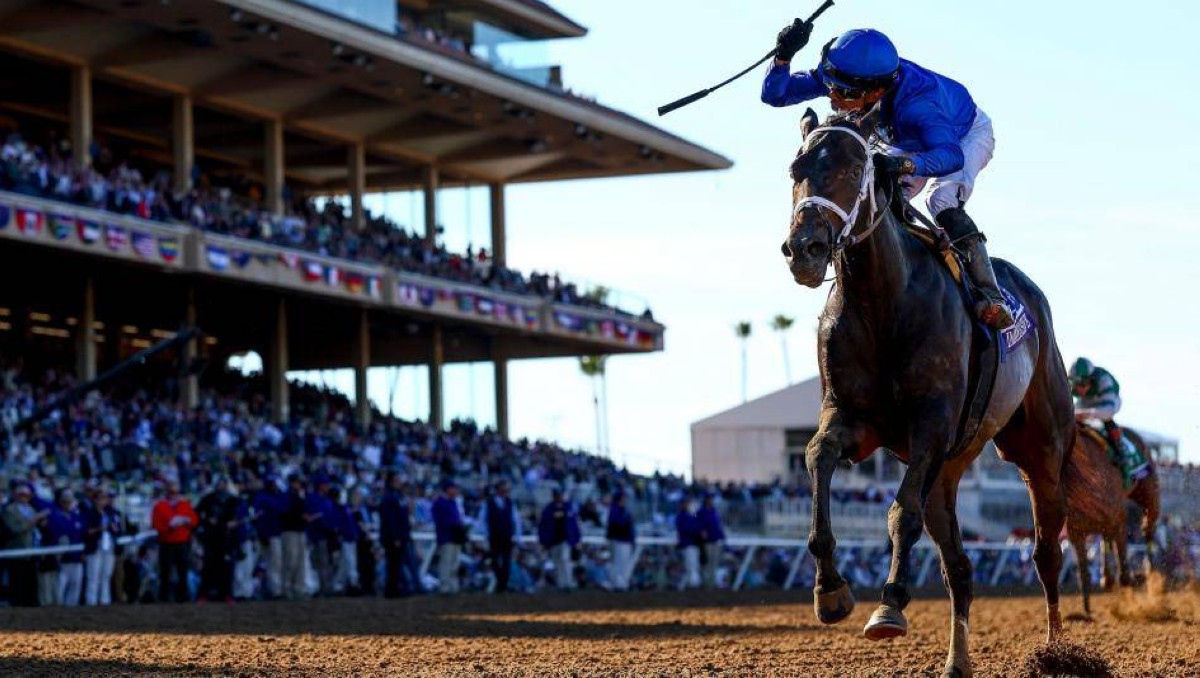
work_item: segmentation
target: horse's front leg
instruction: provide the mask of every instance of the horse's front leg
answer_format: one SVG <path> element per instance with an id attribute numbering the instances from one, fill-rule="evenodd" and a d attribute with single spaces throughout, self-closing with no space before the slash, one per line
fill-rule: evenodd
<path id="1" fill-rule="evenodd" d="M 889 576 L 882 592 L 882 603 L 875 611 L 864 629 L 865 638 L 879 640 L 905 635 L 907 631 L 907 622 L 903 611 L 910 601 L 908 588 L 911 550 L 920 537 L 924 526 L 923 515 L 927 497 L 940 469 L 949 445 L 953 425 L 943 408 L 934 408 L 931 413 L 918 415 L 912 420 L 917 423 L 910 437 L 909 464 L 894 501 L 889 511 L 888 528 L 893 548 Z"/>
<path id="2" fill-rule="evenodd" d="M 862 434 L 861 428 L 850 425 L 840 413 L 832 409 L 822 410 L 819 428 L 806 450 L 806 463 L 810 476 L 812 491 L 812 521 L 808 545 L 816 564 L 814 592 L 814 604 L 816 615 L 821 622 L 828 624 L 840 622 L 852 613 L 855 601 L 848 584 L 838 573 L 834 557 L 836 541 L 832 532 L 829 507 L 831 478 L 839 460 L 844 454 L 858 449 Z"/>

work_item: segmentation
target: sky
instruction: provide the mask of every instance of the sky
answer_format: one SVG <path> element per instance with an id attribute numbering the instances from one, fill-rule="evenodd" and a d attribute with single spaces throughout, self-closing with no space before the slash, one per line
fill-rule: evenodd
<path id="1" fill-rule="evenodd" d="M 1013 261 L 1037 282 L 1051 302 L 1060 347 L 1068 362 L 1083 354 L 1115 374 L 1125 403 L 1117 421 L 1178 438 L 1183 459 L 1200 463 L 1200 266 L 1200 219 L 1194 209 L 1200 158 L 1195 70 L 1200 58 L 1200 3 L 1159 0 L 1130 3 L 839 0 L 818 22 L 810 45 L 796 57 L 796 65 L 814 66 L 821 44 L 846 29 L 871 26 L 887 32 L 907 58 L 961 81 L 994 122 L 996 156 L 980 177 L 968 208 L 988 238 L 991 253 Z M 658 119 L 655 107 L 735 74 L 771 49 L 780 26 L 820 4 L 735 0 L 677 1 L 555 0 L 554 6 L 590 29 L 587 37 L 550 43 L 546 55 L 562 66 L 566 85 L 732 158 L 736 166 L 727 171 L 516 186 L 508 188 L 509 261 L 516 269 L 558 271 L 571 280 L 604 284 L 648 303 L 667 328 L 665 352 L 612 358 L 608 364 L 610 453 L 636 470 L 689 471 L 691 422 L 740 404 L 740 351 L 733 324 L 750 320 L 748 389 L 751 399 L 786 386 L 781 339 L 767 324 L 778 313 L 797 319 L 786 340 L 794 382 L 816 375 L 815 324 L 827 292 L 793 284 L 778 250 L 788 226 L 791 187 L 786 168 L 800 143 L 798 122 L 804 106 L 774 109 L 759 102 L 759 71 L 690 106 Z M 510 368 L 511 433 L 594 448 L 596 436 L 590 384 L 572 359 L 513 362 Z M 487 197 L 483 188 L 446 192 L 440 199 L 448 245 L 488 244 Z M 490 365 L 447 367 L 447 412 L 494 421 Z M 399 370 L 394 389 L 397 415 L 421 416 L 427 409 L 423 368 Z M 417 213 L 406 196 L 385 196 L 370 205 L 417 224 Z M 392 372 L 377 369 L 369 376 L 371 397 L 385 403 L 392 392 Z"/>

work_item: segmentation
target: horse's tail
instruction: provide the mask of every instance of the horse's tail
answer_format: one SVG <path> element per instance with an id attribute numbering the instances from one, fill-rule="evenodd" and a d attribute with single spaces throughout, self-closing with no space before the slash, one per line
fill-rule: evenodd
<path id="1" fill-rule="evenodd" d="M 1142 513 L 1141 528 L 1147 549 L 1147 561 L 1149 565 L 1151 552 L 1154 542 L 1154 535 L 1161 512 L 1161 496 L 1159 476 L 1152 456 L 1147 449 L 1145 442 L 1137 432 L 1129 429 L 1123 429 L 1124 434 L 1131 439 L 1142 453 L 1150 466 L 1150 474 L 1137 481 L 1129 494 L 1129 498 L 1138 506 Z"/>

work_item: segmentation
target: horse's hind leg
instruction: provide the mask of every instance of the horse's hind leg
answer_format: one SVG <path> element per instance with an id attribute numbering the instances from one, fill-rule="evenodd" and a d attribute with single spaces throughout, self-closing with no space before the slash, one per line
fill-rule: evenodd
<path id="1" fill-rule="evenodd" d="M 1145 544 L 1144 574 L 1148 578 L 1153 569 L 1153 553 L 1155 532 L 1160 514 L 1160 490 L 1158 477 L 1156 472 L 1138 482 L 1130 498 L 1141 508 L 1142 514 L 1141 528 Z"/>
<path id="2" fill-rule="evenodd" d="M 943 675 L 947 678 L 964 678 L 971 675 L 968 641 L 969 613 L 973 595 L 972 566 L 962 546 L 960 529 L 956 513 L 957 488 L 962 469 L 948 467 L 942 470 L 926 502 L 925 509 L 925 529 L 938 548 L 941 563 L 944 584 L 951 598 L 952 606 L 950 645 Z M 960 466 L 956 459 L 953 466 Z"/>
<path id="3" fill-rule="evenodd" d="M 1122 522 L 1114 533 L 1113 540 L 1116 552 L 1118 577 L 1118 582 L 1121 587 L 1128 587 L 1133 585 L 1133 581 L 1129 571 L 1128 563 L 1126 523 L 1123 519 Z M 1122 516 L 1124 519 L 1124 513 L 1122 510 Z"/>
<path id="4" fill-rule="evenodd" d="M 1101 541 L 1101 555 L 1102 563 L 1101 586 L 1104 591 L 1110 591 L 1114 588 L 1116 579 L 1113 570 L 1112 565 L 1115 549 L 1112 539 L 1105 535 Z"/>
<path id="5" fill-rule="evenodd" d="M 1087 618 L 1091 620 L 1090 600 L 1091 576 L 1089 560 L 1087 550 L 1086 535 L 1075 535 L 1068 526 L 1068 533 L 1072 547 L 1077 557 L 1077 566 L 1084 613 Z"/>

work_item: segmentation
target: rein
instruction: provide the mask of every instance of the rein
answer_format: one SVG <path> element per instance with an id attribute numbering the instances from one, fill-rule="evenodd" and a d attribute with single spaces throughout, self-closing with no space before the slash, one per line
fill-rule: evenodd
<path id="1" fill-rule="evenodd" d="M 857 132 L 849 128 L 837 126 L 822 126 L 811 131 L 810 136 L 818 132 L 841 132 L 851 136 L 863 147 L 866 157 L 858 194 L 852 207 L 847 211 L 829 199 L 819 196 L 810 196 L 800 199 L 794 207 L 793 218 L 799 215 L 801 211 L 811 206 L 818 210 L 829 229 L 833 252 L 835 254 L 863 241 L 879 226 L 886 214 L 886 210 L 879 210 L 875 200 L 874 181 L 874 164 L 871 158 L 876 154 L 867 139 Z M 868 215 L 872 220 L 865 230 L 857 234 L 852 232 L 864 202 L 869 204 Z M 843 225 L 841 230 L 834 239 L 834 227 L 821 207 L 841 218 Z"/>

